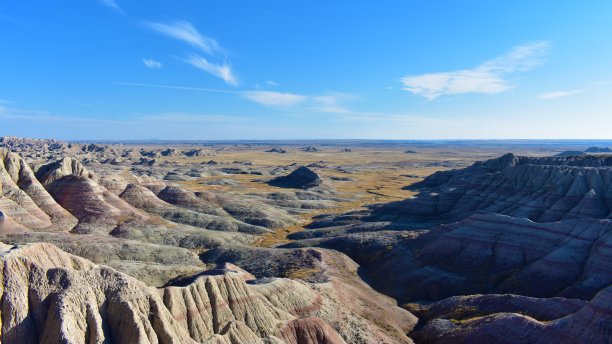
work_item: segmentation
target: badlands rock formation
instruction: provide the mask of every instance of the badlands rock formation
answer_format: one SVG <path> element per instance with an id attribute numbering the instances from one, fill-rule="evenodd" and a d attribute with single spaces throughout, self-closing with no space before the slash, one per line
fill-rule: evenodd
<path id="1" fill-rule="evenodd" d="M 66 158 L 41 166 L 35 174 L 19 155 L 0 148 L 0 210 L 3 215 L 0 224 L 0 240 L 11 243 L 23 243 L 43 241 L 55 243 L 63 249 L 100 263 L 110 264 L 125 272 L 140 276 L 155 285 L 161 285 L 180 274 L 205 267 L 190 250 L 204 250 L 228 244 L 244 244 L 256 240 L 252 234 L 268 232 L 273 228 L 294 224 L 295 219 L 284 211 L 245 200 L 236 203 L 230 198 L 208 193 L 196 194 L 145 176 L 111 175 L 98 176 L 74 158 Z M 175 268 L 167 269 L 168 264 L 172 264 Z M 148 276 L 140 271 L 150 272 Z"/>
<path id="2" fill-rule="evenodd" d="M 270 185 L 286 188 L 307 189 L 318 187 L 322 185 L 324 181 L 321 176 L 309 168 L 304 166 L 300 166 L 289 174 L 285 176 L 281 176 L 273 179 L 269 181 Z"/>
<path id="3" fill-rule="evenodd" d="M 305 152 L 317 152 L 320 150 L 313 146 L 308 146 L 301 149 Z"/>
<path id="4" fill-rule="evenodd" d="M 419 193 L 413 198 L 372 207 L 367 211 L 355 211 L 339 216 L 324 215 L 311 225 L 312 229 L 292 236 L 296 241 L 285 247 L 317 246 L 343 251 L 364 267 L 364 273 L 374 287 L 403 302 L 427 302 L 460 295 L 483 293 L 506 293 L 545 298 L 560 297 L 564 299 L 542 299 L 543 309 L 572 304 L 563 311 L 550 314 L 535 313 L 532 306 L 520 303 L 487 311 L 487 306 L 476 302 L 469 306 L 452 299 L 439 301 L 449 305 L 447 311 L 424 316 L 415 337 L 418 341 L 435 343 L 476 342 L 516 342 L 543 343 L 559 337 L 569 342 L 608 343 L 611 339 L 612 304 L 609 287 L 612 281 L 612 156 L 578 156 L 547 158 L 520 157 L 509 154 L 499 158 L 476 164 L 464 169 L 438 172 L 409 188 Z M 576 311 L 577 303 L 569 299 L 592 301 Z M 435 303 L 422 309 L 437 309 Z M 420 308 L 411 306 L 417 315 Z"/>
<path id="5" fill-rule="evenodd" d="M 341 250 L 369 269 L 371 283 L 379 289 L 405 302 L 413 300 L 437 300 L 454 295 L 481 293 L 513 293 L 541 297 L 559 296 L 589 300 L 600 290 L 612 283 L 612 261 L 609 253 L 612 242 L 612 222 L 597 220 L 570 220 L 565 222 L 540 224 L 527 220 L 492 214 L 476 214 L 460 222 L 438 227 L 426 232 L 372 232 L 368 235 L 352 234 L 305 240 L 292 245 L 314 245 Z M 409 284 L 414 288 L 404 288 Z"/>
<path id="6" fill-rule="evenodd" d="M 287 153 L 287 152 L 284 148 L 276 146 L 277 147 L 273 147 L 268 150 L 266 150 L 266 152 L 275 153 Z"/>
<path id="7" fill-rule="evenodd" d="M 412 342 L 402 333 L 411 330 L 415 320 L 409 313 L 397 308 L 396 328 L 378 329 L 367 319 L 350 311 L 344 301 L 349 295 L 330 282 L 317 285 L 285 279 L 259 280 L 234 265 L 226 264 L 200 274 L 184 285 L 174 285 L 159 289 L 148 287 L 141 282 L 108 267 L 96 265 L 86 260 L 66 253 L 49 244 L 34 244 L 18 247 L 0 244 L 2 286 L 0 290 L 2 303 L 1 312 L 2 325 L 0 337 L 4 343 L 106 343 L 294 343 L 383 343 Z M 382 310 L 389 312 L 390 303 L 383 298 Z"/>
<path id="8" fill-rule="evenodd" d="M 414 219 L 425 220 L 432 217 L 447 222 L 463 219 L 477 211 L 527 218 L 537 222 L 548 222 L 579 218 L 593 218 L 602 219 L 612 216 L 612 156 L 577 156 L 546 158 L 521 157 L 508 154 L 502 157 L 473 165 L 465 169 L 437 172 L 420 183 L 414 184 L 409 188 L 420 192 L 419 197 L 386 205 L 373 212 L 373 217 L 380 220 L 400 221 Z"/>
<path id="9" fill-rule="evenodd" d="M 183 152 L 183 154 L 189 157 L 206 157 L 213 156 L 216 154 L 213 152 L 208 150 L 202 149 L 191 149 L 193 150 L 188 150 Z"/>
<path id="10" fill-rule="evenodd" d="M 507 344 L 520 342 L 521 343 L 609 343 L 612 337 L 612 306 L 612 287 L 607 287 L 596 295 L 591 301 L 574 313 L 549 321 L 542 321 L 529 315 L 500 312 L 489 315 L 475 317 L 471 319 L 462 321 L 453 321 L 446 319 L 437 319 L 429 322 L 424 327 L 413 333 L 413 338 L 420 343 L 474 343 L 479 342 Z M 546 307 L 555 301 L 547 302 Z"/>
<path id="11" fill-rule="evenodd" d="M 73 215 L 79 219 L 79 223 L 74 231 L 80 233 L 102 233 L 107 234 L 119 226 L 125 224 L 143 225 L 148 224 L 155 224 L 156 219 L 131 206 L 97 182 L 96 176 L 91 173 L 79 162 L 72 158 L 66 158 L 60 161 L 41 167 L 37 173 L 37 177 L 56 200 Z"/>
<path id="12" fill-rule="evenodd" d="M 0 147 L 0 209 L 6 217 L 23 226 L 35 230 L 68 230 L 76 225 L 77 219 L 57 203 L 37 179 L 34 173 L 25 161 L 20 156 Z"/>
<path id="13" fill-rule="evenodd" d="M 35 174 L 19 155 L 2 150 L 2 188 L 0 226 L 1 241 L 12 243 L 35 243 L 22 246 L 3 245 L 1 254 L 3 261 L 0 318 L 2 322 L 1 342 L 42 342 L 243 343 L 412 343 L 407 334 L 415 325 L 416 317 L 396 306 L 394 301 L 376 292 L 357 277 L 358 266 L 343 254 L 311 250 L 319 279 L 307 283 L 309 271 L 287 263 L 275 275 L 289 275 L 296 280 L 274 278 L 273 274 L 259 280 L 235 266 L 221 264 L 212 271 L 195 253 L 231 247 L 244 249 L 259 234 L 295 223 L 295 219 L 281 208 L 271 204 L 302 207 L 302 202 L 319 202 L 314 195 L 287 193 L 284 200 L 266 199 L 248 195 L 241 200 L 212 192 L 191 192 L 151 177 L 120 174 L 97 175 L 75 158 L 65 158 L 40 166 Z M 36 242 L 49 242 L 94 262 L 73 256 L 52 245 Z M 142 281 L 154 286 L 167 285 L 162 290 L 146 286 Z M 92 152 L 99 152 L 99 148 L 91 147 Z M 90 166 L 104 166 L 90 162 Z M 301 250 L 283 250 L 289 253 Z"/>
<path id="14" fill-rule="evenodd" d="M 283 162 L 266 165 L 248 157 L 228 158 L 217 148 L 218 160 L 207 164 L 194 144 L 180 147 L 85 144 L 70 144 L 58 141 L 5 138 L 0 144 L 13 150 L 0 149 L 0 242 L 0 295 L 0 342 L 134 343 L 411 343 L 413 339 L 420 343 L 611 343 L 612 311 L 612 158 L 603 154 L 541 158 L 524 157 L 510 154 L 462 169 L 438 172 L 408 187 L 416 196 L 405 200 L 380 204 L 338 215 L 326 210 L 348 201 L 330 187 L 362 182 L 359 165 L 334 166 L 334 162 L 310 160 L 307 168 L 286 162 L 290 155 L 267 156 Z M 282 236 L 300 227 L 299 217 L 312 210 L 322 211 L 306 229 L 289 235 L 290 243 L 274 247 L 259 247 L 262 238 Z M 427 161 L 423 166 L 459 166 L 458 161 Z M 414 180 L 420 177 L 403 171 L 401 176 Z M 402 169 L 413 162 L 402 162 L 393 168 Z M 325 180 L 309 166 L 329 177 Z"/>

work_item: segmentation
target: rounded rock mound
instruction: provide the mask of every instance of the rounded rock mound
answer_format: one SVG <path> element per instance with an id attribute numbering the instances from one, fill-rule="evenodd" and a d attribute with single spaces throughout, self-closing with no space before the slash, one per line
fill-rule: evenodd
<path id="1" fill-rule="evenodd" d="M 308 189 L 316 187 L 321 186 L 324 182 L 323 178 L 317 173 L 309 168 L 304 166 L 300 166 L 288 175 L 275 178 L 269 181 L 268 184 L 272 186 L 287 188 L 304 189 Z"/>

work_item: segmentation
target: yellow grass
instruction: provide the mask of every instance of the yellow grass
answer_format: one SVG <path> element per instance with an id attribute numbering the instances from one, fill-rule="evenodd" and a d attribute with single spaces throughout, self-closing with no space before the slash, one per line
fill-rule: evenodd
<path id="1" fill-rule="evenodd" d="M 486 151 L 480 152 L 472 150 L 463 154 L 454 152 L 438 152 L 431 148 L 422 148 L 417 155 L 404 153 L 405 149 L 393 148 L 352 148 L 353 152 L 340 152 L 340 147 L 324 148 L 319 152 L 304 152 L 294 148 L 289 148 L 286 154 L 264 152 L 264 147 L 248 148 L 240 147 L 233 151 L 219 152 L 215 157 L 182 157 L 170 158 L 166 160 L 180 164 L 197 164 L 210 160 L 231 164 L 235 161 L 250 161 L 254 166 L 244 166 L 244 168 L 271 168 L 293 164 L 306 165 L 313 163 L 321 163 L 328 168 L 314 169 L 328 180 L 340 197 L 351 200 L 346 202 L 338 202 L 333 208 L 322 210 L 314 210 L 300 216 L 298 224 L 262 235 L 255 245 L 267 247 L 289 242 L 288 235 L 301 231 L 311 222 L 314 216 L 326 213 L 341 213 L 362 208 L 367 205 L 405 199 L 415 194 L 401 188 L 416 182 L 437 171 L 447 169 L 441 166 L 426 167 L 427 163 L 449 161 L 468 163 L 501 155 L 497 152 Z M 281 190 L 264 183 L 272 176 L 248 175 L 235 174 L 200 178 L 196 180 L 178 182 L 184 187 L 193 191 L 215 190 L 241 194 L 260 192 L 275 192 Z M 238 182 L 238 185 L 207 185 L 206 183 L 217 179 L 230 179 Z M 335 170 L 334 167 L 358 167 L 357 171 L 350 174 Z M 350 177 L 355 181 L 333 181 L 329 177 Z M 396 165 L 403 163 L 420 163 L 421 167 L 402 167 Z M 412 175 L 418 178 L 410 178 L 404 175 Z"/>

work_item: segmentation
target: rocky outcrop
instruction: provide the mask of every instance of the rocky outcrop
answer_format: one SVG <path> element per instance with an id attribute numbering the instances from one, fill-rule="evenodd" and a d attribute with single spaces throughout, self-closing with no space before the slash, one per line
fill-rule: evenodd
<path id="1" fill-rule="evenodd" d="M 205 193 L 196 194 L 174 185 L 169 186 L 153 178 L 110 174 L 99 176 L 91 172 L 80 162 L 74 158 L 66 158 L 40 167 L 35 176 L 27 164 L 16 154 L 3 151 L 0 178 L 4 192 L 0 195 L 0 208 L 11 221 L 11 232 L 24 229 L 41 230 L 71 230 L 77 233 L 119 234 L 125 235 L 127 228 L 162 227 L 174 227 L 176 223 L 217 231 L 238 232 L 257 234 L 268 232 L 270 228 L 276 228 L 292 224 L 296 221 L 285 212 L 274 209 L 268 205 L 245 201 L 237 202 L 227 198 Z M 7 219 L 5 230 L 9 228 Z"/>
<path id="2" fill-rule="evenodd" d="M 433 319 L 441 318 L 462 321 L 477 317 L 498 313 L 520 313 L 538 320 L 539 321 L 550 321 L 562 318 L 575 313 L 589 303 L 583 300 L 559 298 L 536 298 L 510 294 L 489 294 L 485 295 L 477 294 L 479 295 L 456 296 L 429 304 L 408 304 L 404 306 L 419 317 L 420 323 L 424 323 Z"/>
<path id="3" fill-rule="evenodd" d="M 94 153 L 101 153 L 106 152 L 109 148 L 108 146 L 91 143 L 92 144 L 87 144 L 82 146 L 81 149 L 83 152 Z"/>
<path id="4" fill-rule="evenodd" d="M 160 151 L 161 156 L 168 157 L 176 157 L 182 155 L 182 154 L 179 150 L 172 148 L 168 148 Z"/>
<path id="5" fill-rule="evenodd" d="M 0 233 L 5 234 L 9 234 L 29 231 L 29 229 L 20 224 L 15 222 L 7 215 L 0 211 Z"/>
<path id="6" fill-rule="evenodd" d="M 357 273 L 359 266 L 342 254 L 329 250 L 313 249 L 301 250 L 271 249 L 240 247 L 227 247 L 223 249 L 215 249 L 205 253 L 200 257 L 207 262 L 218 262 L 227 261 L 237 264 L 244 264 L 253 274 L 262 279 L 255 285 L 273 303 L 284 309 L 291 309 L 291 313 L 299 317 L 317 316 L 328 323 L 349 343 L 399 343 L 411 341 L 405 336 L 414 326 L 417 319 L 409 313 L 396 306 L 394 301 L 376 292 L 358 277 Z M 311 282 L 317 292 L 304 288 L 304 284 L 296 279 Z M 268 278 L 272 276 L 284 276 L 292 280 Z M 384 323 L 383 327 L 378 326 Z"/>
<path id="7" fill-rule="evenodd" d="M 288 175 L 275 178 L 269 181 L 268 183 L 273 186 L 281 187 L 285 188 L 306 189 L 314 188 L 323 185 L 323 180 L 321 176 L 309 168 L 304 166 L 300 166 Z"/>
<path id="8" fill-rule="evenodd" d="M 1 290 L 1 316 L 2 326 L 0 336 L 2 342 L 39 343 L 100 343 L 110 341 L 114 343 L 302 343 L 370 343 L 371 336 L 383 335 L 375 342 L 384 343 L 412 342 L 407 338 L 402 341 L 383 336 L 384 332 L 372 333 L 365 323 L 351 322 L 351 317 L 340 320 L 327 316 L 328 320 L 313 314 L 330 301 L 341 308 L 327 310 L 337 312 L 343 309 L 341 300 L 311 284 L 282 279 L 261 283 L 248 273 L 233 265 L 226 264 L 198 275 L 186 285 L 176 285 L 158 289 L 148 287 L 135 279 L 104 266 L 96 265 L 86 260 L 63 252 L 50 244 L 35 244 L 19 247 L 0 244 L 0 275 L 3 281 Z M 349 323 L 354 334 L 361 333 L 362 337 L 353 337 L 344 329 Z M 337 330 L 345 330 L 343 335 Z"/>
<path id="9" fill-rule="evenodd" d="M 109 233 L 118 226 L 127 224 L 140 225 L 150 224 L 155 225 L 161 224 L 159 220 L 154 218 L 140 210 L 135 208 L 99 184 L 95 176 L 84 168 L 81 163 L 72 158 L 66 158 L 58 162 L 43 166 L 37 172 L 37 176 L 53 197 L 60 204 L 80 221 L 73 231 L 80 233 Z"/>
<path id="10" fill-rule="evenodd" d="M 493 343 L 508 344 L 517 342 L 537 344 L 552 343 L 585 343 L 600 344 L 609 343 L 612 339 L 612 287 L 608 287 L 600 292 L 587 304 L 571 315 L 547 322 L 539 321 L 529 316 L 515 313 L 500 313 L 458 321 L 446 319 L 435 319 L 413 334 L 414 338 L 420 343 Z"/>
<path id="11" fill-rule="evenodd" d="M 36 173 L 37 178 L 47 185 L 52 183 L 62 178 L 70 176 L 75 177 L 90 178 L 94 178 L 94 174 L 90 173 L 79 161 L 73 158 L 68 157 L 56 162 L 42 166 Z"/>
<path id="12" fill-rule="evenodd" d="M 33 230 L 68 230 L 75 226 L 77 221 L 74 217 L 57 203 L 38 180 L 28 165 L 19 155 L 0 148 L 0 210 L 15 222 L 26 228 Z"/>
<path id="13" fill-rule="evenodd" d="M 317 152 L 320 150 L 313 146 L 308 146 L 303 148 L 302 147 L 302 151 L 307 152 Z"/>
<path id="14" fill-rule="evenodd" d="M 384 232 L 372 232 L 367 236 L 363 234 L 355 234 L 319 239 L 310 244 L 339 250 L 346 253 L 367 269 L 371 283 L 380 290 L 404 302 L 419 300 L 437 300 L 455 295 L 482 293 L 512 293 L 540 297 L 551 297 L 558 296 L 589 300 L 600 290 L 612 283 L 612 260 L 609 253 L 612 246 L 612 222 L 608 220 L 570 220 L 559 223 L 535 223 L 528 220 L 493 214 L 476 214 L 460 222 L 438 227 L 429 231 L 403 235 Z"/>
<path id="15" fill-rule="evenodd" d="M 183 152 L 184 155 L 190 157 L 207 157 L 214 156 L 216 152 L 203 149 L 191 149 L 193 150 L 188 150 Z"/>
<path id="16" fill-rule="evenodd" d="M 331 327 L 319 318 L 313 317 L 308 317 L 310 318 L 298 319 L 289 322 L 282 328 L 280 337 L 286 343 L 309 344 L 341 344 L 346 343 Z"/>
<path id="17" fill-rule="evenodd" d="M 463 219 L 477 211 L 496 213 L 517 217 L 524 217 L 539 222 L 548 222 L 578 218 L 612 218 L 612 157 L 598 156 L 577 156 L 550 158 L 539 158 L 521 157 L 508 154 L 503 157 L 476 164 L 465 169 L 438 172 L 418 183 L 409 187 L 420 192 L 417 198 L 388 204 L 373 212 L 373 219 L 382 220 L 401 221 L 416 217 L 423 219 L 435 217 L 437 221 L 449 222 Z"/>
<path id="18" fill-rule="evenodd" d="M 414 198 L 372 207 L 367 211 L 356 211 L 338 216 L 324 215 L 317 219 L 310 230 L 292 236 L 296 241 L 283 247 L 319 246 L 344 252 L 361 265 L 363 273 L 374 288 L 401 301 L 420 318 L 419 327 L 411 335 L 418 343 L 607 343 L 611 342 L 612 296 L 612 220 L 610 216 L 612 201 L 612 160 L 605 156 L 574 156 L 562 158 L 527 158 L 510 154 L 463 169 L 436 173 L 410 188 L 420 192 Z"/>
<path id="19" fill-rule="evenodd" d="M 609 255 L 609 251 L 612 246 L 612 221 L 584 220 L 570 220 L 558 223 L 535 223 L 528 220 L 489 214 L 472 216 L 464 221 L 437 229 L 431 233 L 432 241 L 422 248 L 417 258 L 431 268 L 436 267 L 441 276 L 447 271 L 446 278 L 453 276 L 459 279 L 456 292 L 462 290 L 462 286 L 473 285 L 466 290 L 474 292 L 474 286 L 481 290 L 487 290 L 487 285 L 491 287 L 488 291 L 510 292 L 542 297 L 561 296 L 573 298 L 590 299 L 601 289 L 612 283 L 612 260 Z M 426 274 L 426 269 L 421 268 L 414 271 L 414 276 Z"/>
<path id="20" fill-rule="evenodd" d="M 24 138 L 9 136 L 0 137 L 0 147 L 6 148 L 16 152 L 27 151 L 33 151 L 46 152 L 50 150 L 58 150 L 68 148 L 69 144 L 65 142 L 52 139 L 38 139 Z"/>
<path id="21" fill-rule="evenodd" d="M 272 149 L 266 150 L 266 152 L 275 153 L 285 153 L 287 152 L 284 148 L 276 146 L 271 148 Z"/>
<path id="22" fill-rule="evenodd" d="M 231 232 L 241 232 L 255 234 L 261 234 L 269 231 L 267 228 L 253 225 L 242 222 L 231 217 L 220 208 L 215 207 L 199 198 L 193 193 L 187 191 L 176 187 L 166 187 L 156 194 L 142 185 L 129 184 L 119 197 L 135 207 L 160 216 L 172 222 L 185 224 L 206 229 Z"/>

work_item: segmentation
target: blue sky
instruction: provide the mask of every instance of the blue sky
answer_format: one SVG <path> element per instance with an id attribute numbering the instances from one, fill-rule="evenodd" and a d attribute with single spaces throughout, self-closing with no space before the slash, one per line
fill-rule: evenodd
<path id="1" fill-rule="evenodd" d="M 350 138 L 377 139 L 423 139 L 559 138 L 612 139 L 612 1 L 533 1 L 339 1 L 77 0 L 7 0 L 0 2 L 0 135 L 73 139 L 301 139 Z"/>

